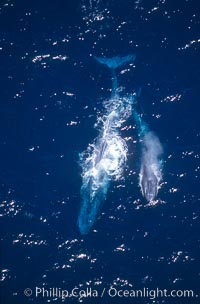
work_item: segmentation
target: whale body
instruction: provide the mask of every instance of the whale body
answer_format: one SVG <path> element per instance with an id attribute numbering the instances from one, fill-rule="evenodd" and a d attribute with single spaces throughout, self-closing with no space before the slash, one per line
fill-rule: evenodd
<path id="1" fill-rule="evenodd" d="M 155 133 L 149 130 L 148 125 L 143 121 L 142 117 L 138 114 L 136 110 L 134 112 L 134 116 L 138 130 L 140 141 L 140 148 L 141 154 L 140 165 L 139 184 L 143 197 L 149 202 L 153 201 L 156 197 L 158 193 L 160 186 L 160 182 L 162 179 L 162 159 L 163 149 L 159 139 Z"/>
<path id="2" fill-rule="evenodd" d="M 112 86 L 111 97 L 107 100 L 105 100 L 104 105 L 106 111 L 100 121 L 102 122 L 100 132 L 93 144 L 88 146 L 87 150 L 80 154 L 80 161 L 82 169 L 82 184 L 80 193 L 81 197 L 81 207 L 77 223 L 81 234 L 86 235 L 91 229 L 95 222 L 103 203 L 106 199 L 107 194 L 111 181 L 120 179 L 121 177 L 126 159 L 127 151 L 127 147 L 126 142 L 120 137 L 120 129 L 122 125 L 131 114 L 133 101 L 126 97 L 121 98 L 118 93 L 117 78 L 115 70 L 116 69 L 131 61 L 134 61 L 136 55 L 133 54 L 122 57 L 118 57 L 118 56 L 110 58 L 94 57 L 98 62 L 108 67 L 111 71 Z"/>
<path id="3" fill-rule="evenodd" d="M 147 167 L 145 164 L 143 168 L 141 171 L 142 171 L 141 176 L 141 190 L 143 195 L 146 199 L 146 200 L 150 202 L 150 201 L 154 200 L 157 195 L 158 191 L 158 186 L 159 186 L 157 177 L 156 176 L 151 168 L 152 167 Z"/>

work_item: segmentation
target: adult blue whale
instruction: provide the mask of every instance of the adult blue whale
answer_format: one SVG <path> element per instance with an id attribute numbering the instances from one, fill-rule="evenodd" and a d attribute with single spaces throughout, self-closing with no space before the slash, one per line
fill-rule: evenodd
<path id="1" fill-rule="evenodd" d="M 156 198 L 158 191 L 161 179 L 162 179 L 162 163 L 161 158 L 163 151 L 162 146 L 160 142 L 158 137 L 156 136 L 154 132 L 150 131 L 146 123 L 142 119 L 140 115 L 134 110 L 134 116 L 138 130 L 140 140 L 141 160 L 139 180 L 139 184 L 141 189 L 142 194 L 148 202 L 152 201 Z"/>
<path id="2" fill-rule="evenodd" d="M 141 190 L 143 195 L 146 199 L 146 200 L 150 202 L 150 201 L 154 200 L 157 195 L 158 191 L 159 183 L 158 185 L 158 180 L 156 176 L 151 168 L 144 165 L 142 169 L 141 170 Z"/>
<path id="3" fill-rule="evenodd" d="M 123 168 L 126 157 L 126 144 L 119 134 L 120 128 L 125 120 L 131 115 L 132 105 L 132 100 L 130 100 L 125 97 L 121 98 L 118 93 L 117 78 L 115 69 L 135 59 L 135 55 L 127 55 L 129 56 L 121 57 L 106 58 L 94 57 L 98 62 L 107 66 L 111 70 L 112 88 L 111 97 L 105 103 L 106 112 L 101 119 L 102 125 L 98 136 L 92 145 L 89 145 L 87 150 L 80 154 L 80 161 L 82 169 L 81 203 L 81 207 L 77 223 L 82 236 L 88 233 L 96 220 L 103 202 L 105 201 L 110 183 L 112 179 L 116 180 L 120 178 L 120 174 Z"/>

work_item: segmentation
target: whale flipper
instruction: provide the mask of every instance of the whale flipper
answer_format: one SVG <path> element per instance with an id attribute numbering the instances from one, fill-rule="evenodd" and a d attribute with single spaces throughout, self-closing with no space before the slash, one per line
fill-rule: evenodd
<path id="1" fill-rule="evenodd" d="M 96 165 L 100 162 L 103 157 L 105 151 L 107 147 L 107 142 L 104 140 L 101 144 L 97 152 L 97 153 L 95 161 L 95 165 Z"/>

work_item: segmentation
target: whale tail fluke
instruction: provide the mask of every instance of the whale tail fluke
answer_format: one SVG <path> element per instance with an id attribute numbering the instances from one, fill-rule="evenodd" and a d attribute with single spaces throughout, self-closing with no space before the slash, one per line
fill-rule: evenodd
<path id="1" fill-rule="evenodd" d="M 129 62 L 133 62 L 135 60 L 136 56 L 135 54 L 129 54 L 129 55 L 121 57 L 120 56 L 110 57 L 112 58 L 100 57 L 94 56 L 95 59 L 100 63 L 105 65 L 109 68 L 111 69 L 115 69 Z"/>

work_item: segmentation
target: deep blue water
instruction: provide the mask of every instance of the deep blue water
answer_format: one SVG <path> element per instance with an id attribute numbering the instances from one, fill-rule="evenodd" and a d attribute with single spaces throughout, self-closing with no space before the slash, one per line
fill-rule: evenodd
<path id="1" fill-rule="evenodd" d="M 1 87 L 0 110 L 0 160 L 1 267 L 1 304 L 36 303 L 62 303 L 60 298 L 25 297 L 24 289 L 37 287 L 69 289 L 91 287 L 100 291 L 116 285 L 118 289 L 162 289 L 175 290 L 192 289 L 198 295 L 200 279 L 200 238 L 199 233 L 200 191 L 199 184 L 200 162 L 199 144 L 200 132 L 199 124 L 200 42 L 199 1 L 146 0 L 130 1 L 67 1 L 11 1 L 3 1 L 0 6 L 0 69 Z M 122 74 L 118 73 L 118 79 L 127 94 L 141 90 L 137 109 L 144 117 L 151 129 L 155 131 L 164 147 L 163 183 L 155 206 L 149 206 L 141 194 L 138 185 L 139 161 L 139 151 L 137 143 L 137 132 L 132 129 L 122 131 L 121 136 L 133 138 L 128 141 L 129 153 L 123 181 L 112 182 L 98 219 L 90 233 L 83 237 L 78 230 L 77 222 L 80 206 L 81 169 L 79 163 L 79 155 L 98 134 L 98 130 L 94 128 L 98 113 L 103 113 L 102 101 L 110 97 L 111 77 L 109 71 L 94 60 L 92 56 L 121 56 L 136 53 L 136 63 Z M 171 298 L 141 299 L 112 297 L 106 296 L 102 298 L 84 298 L 82 303 L 109 304 L 186 303 L 191 304 L 200 303 L 198 298 Z M 79 298 L 67 298 L 65 303 L 78 303 Z M 134 120 L 128 119 L 127 125 L 134 125 Z"/>

